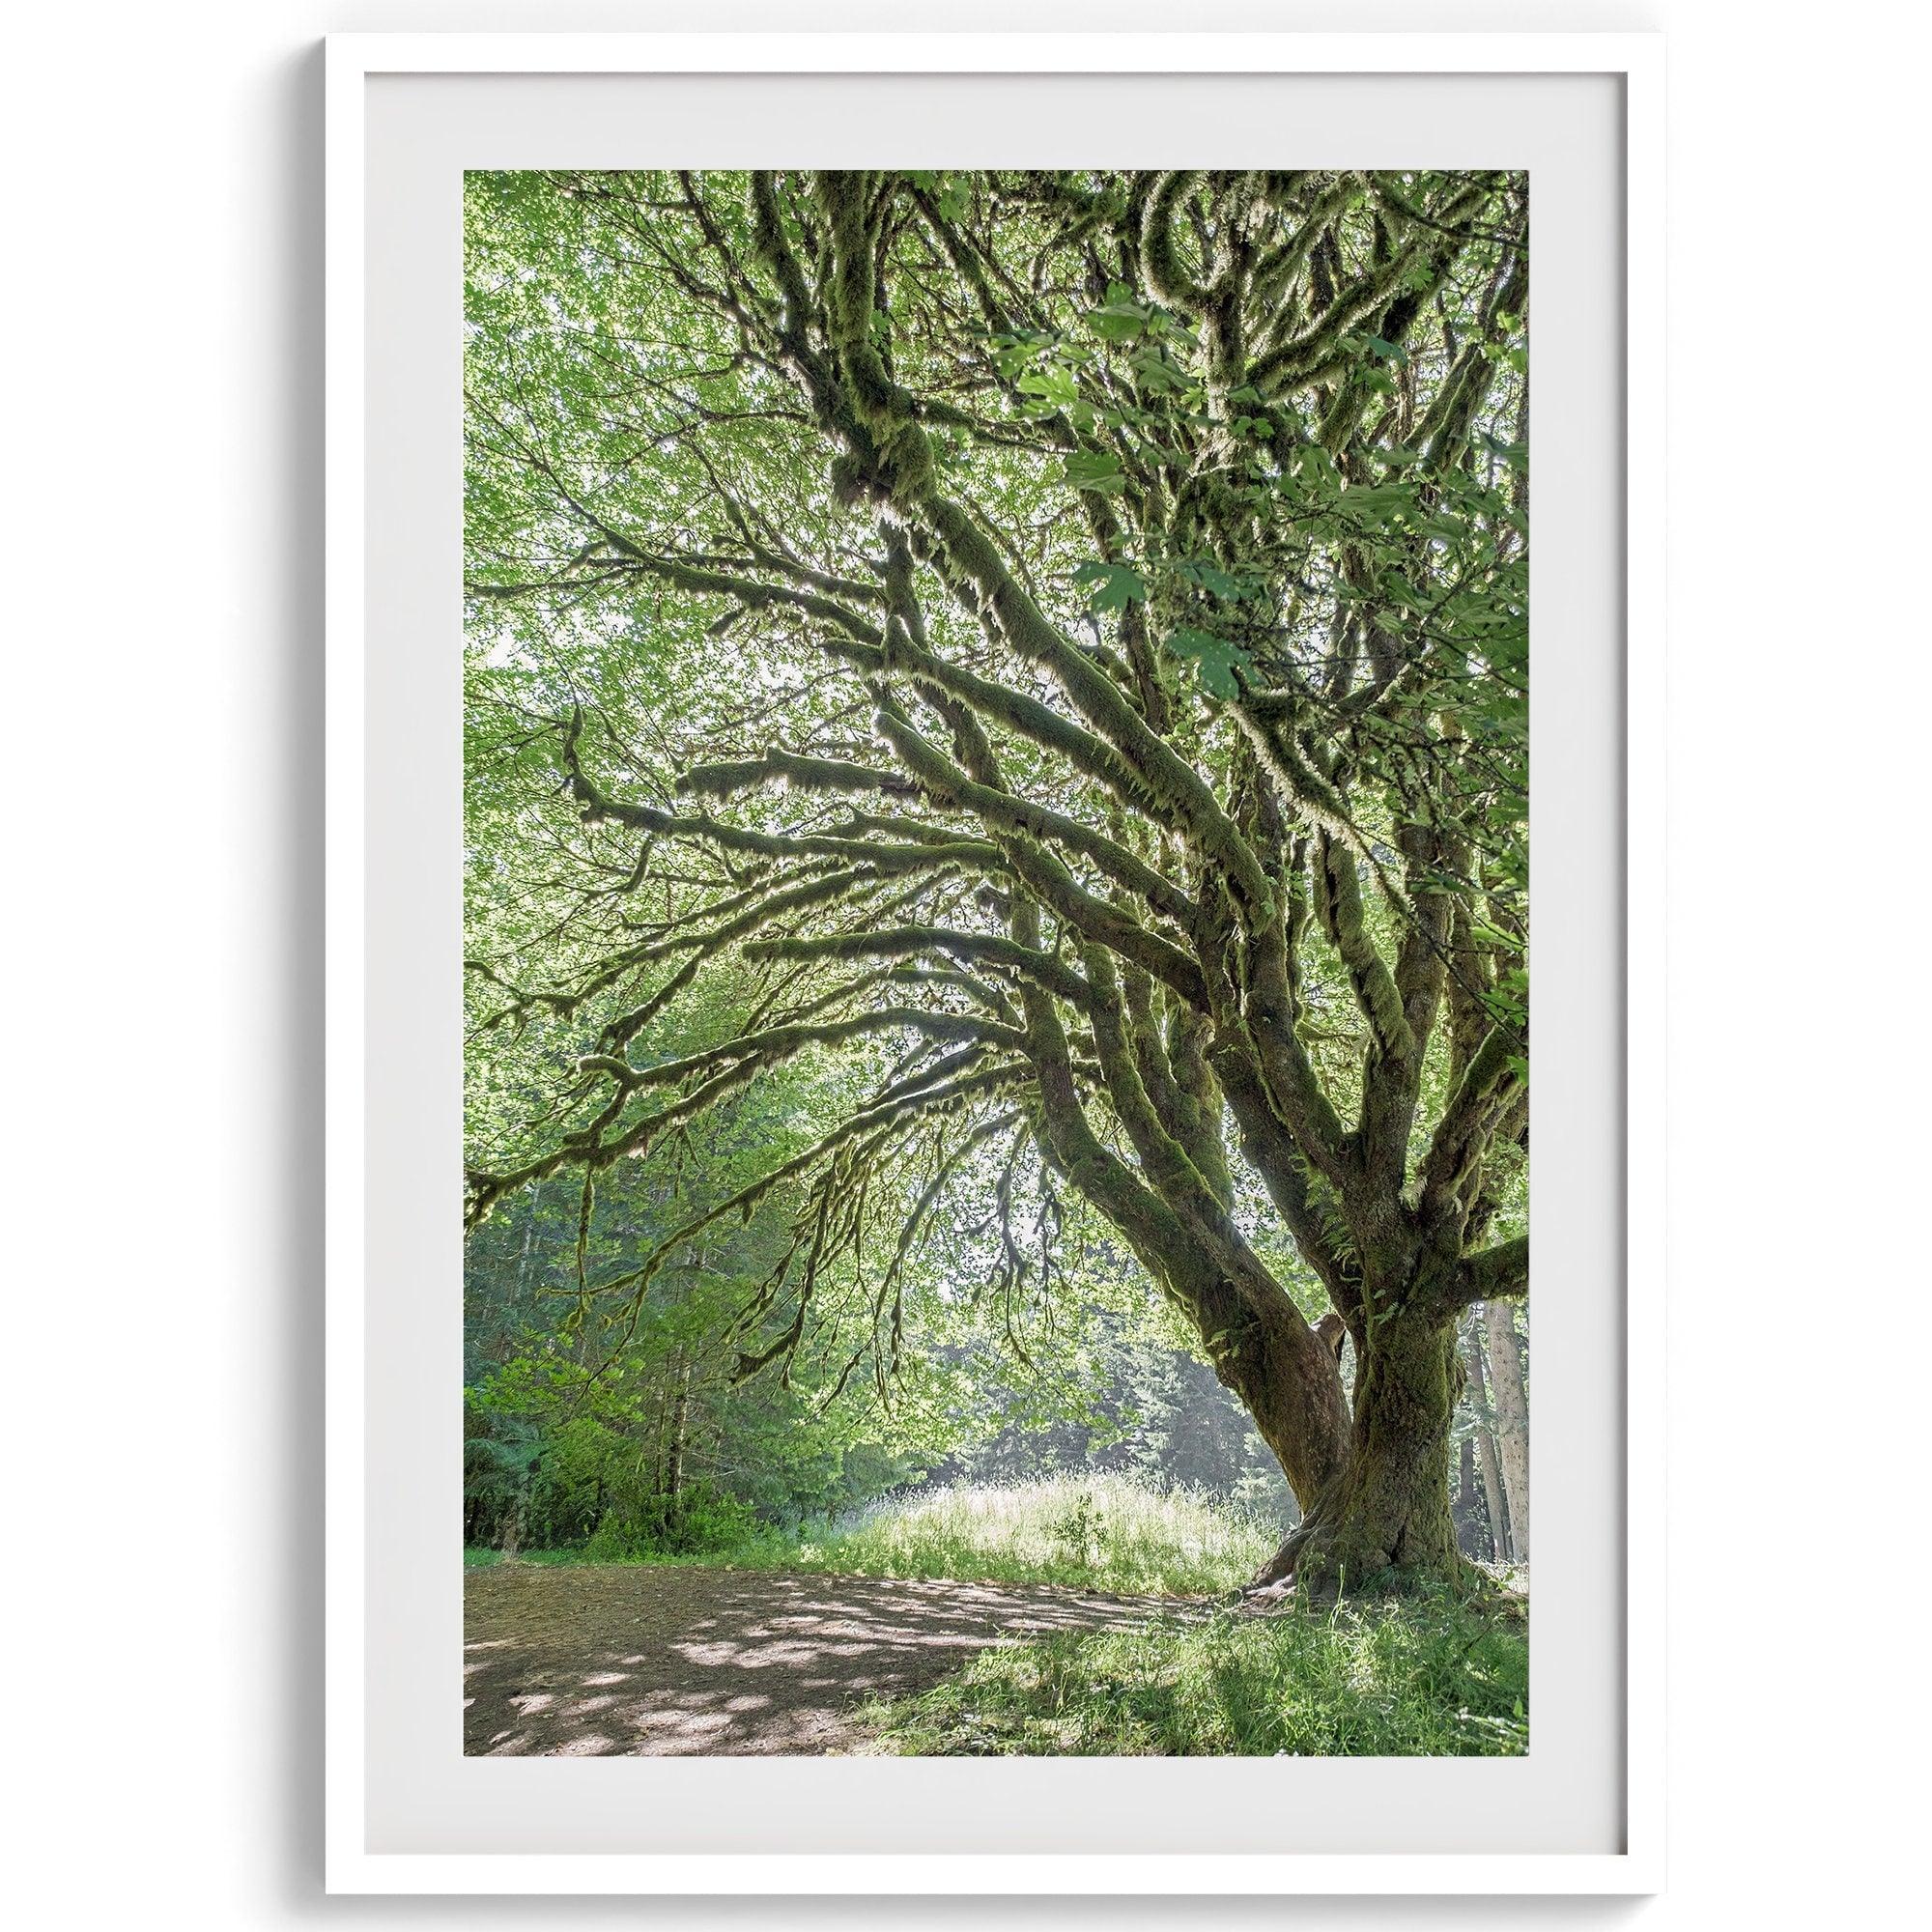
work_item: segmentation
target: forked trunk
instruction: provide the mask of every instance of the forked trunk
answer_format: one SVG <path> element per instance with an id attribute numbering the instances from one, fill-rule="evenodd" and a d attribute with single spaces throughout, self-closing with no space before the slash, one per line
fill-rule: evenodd
<path id="1" fill-rule="evenodd" d="M 1302 1496 L 1305 1517 L 1256 1581 L 1268 1584 L 1291 1577 L 1320 1596 L 1395 1575 L 1406 1580 L 1453 1577 L 1463 1571 L 1449 1501 L 1450 1432 L 1461 1372 L 1453 1323 L 1405 1313 L 1385 1318 L 1370 1329 L 1359 1360 L 1348 1454 L 1339 1470 L 1318 1493 Z"/>
<path id="2" fill-rule="evenodd" d="M 1345 1472 L 1350 1456 L 1350 1422 L 1335 1355 L 1328 1344 L 1285 1304 L 1277 1314 L 1256 1320 L 1238 1347 L 1217 1356 L 1215 1373 L 1246 1407 L 1260 1435 L 1281 1463 L 1294 1496 L 1305 1511 L 1310 1499 L 1326 1492 Z"/>

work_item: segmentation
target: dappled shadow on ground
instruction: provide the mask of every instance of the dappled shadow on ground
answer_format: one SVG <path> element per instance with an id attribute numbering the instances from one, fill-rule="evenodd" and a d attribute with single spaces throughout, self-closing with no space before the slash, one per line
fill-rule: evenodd
<path id="1" fill-rule="evenodd" d="M 1039 1586 L 892 1580 L 677 1568 L 509 1565 L 466 1573 L 465 1752 L 489 1755 L 826 1754 L 850 1750 L 865 1741 L 851 1715 L 866 1699 L 928 1689 L 989 1644 L 1065 1630 L 1132 1625 L 1194 1607 L 1171 1599 L 1122 1598 Z"/>

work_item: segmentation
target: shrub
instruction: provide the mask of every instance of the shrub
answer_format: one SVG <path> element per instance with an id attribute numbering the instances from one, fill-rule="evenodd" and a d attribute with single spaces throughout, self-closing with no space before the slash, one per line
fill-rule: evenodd
<path id="1" fill-rule="evenodd" d="M 594 1562 L 639 1562 L 665 1557 L 730 1552 L 757 1538 L 759 1527 L 753 1508 L 740 1499 L 705 1486 L 694 1486 L 680 1494 L 675 1506 L 660 1495 L 607 1511 L 581 1548 L 582 1559 Z"/>
<path id="2" fill-rule="evenodd" d="M 673 1515 L 666 1532 L 668 1546 L 674 1552 L 691 1554 L 724 1552 L 746 1542 L 759 1528 L 755 1511 L 744 1500 L 717 1491 L 694 1490 L 680 1500 L 680 1507 Z"/>

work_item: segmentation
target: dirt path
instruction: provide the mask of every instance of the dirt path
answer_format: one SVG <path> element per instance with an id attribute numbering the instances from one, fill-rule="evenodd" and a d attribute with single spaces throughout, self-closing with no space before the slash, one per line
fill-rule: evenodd
<path id="1" fill-rule="evenodd" d="M 847 1751 L 865 1743 L 851 1714 L 866 1698 L 928 1689 L 989 1644 L 1060 1630 L 1134 1624 L 1189 1607 L 1169 1599 L 1130 1599 L 1040 1586 L 885 1580 L 688 1568 L 511 1565 L 466 1573 L 465 1754 L 824 1754 Z"/>

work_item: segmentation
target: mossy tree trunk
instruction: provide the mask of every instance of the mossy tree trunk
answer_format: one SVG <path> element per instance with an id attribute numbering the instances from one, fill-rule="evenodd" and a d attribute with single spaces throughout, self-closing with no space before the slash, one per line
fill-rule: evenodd
<path id="1" fill-rule="evenodd" d="M 1454 1577 L 1463 1570 L 1451 1510 L 1450 1432 L 1463 1376 L 1453 1320 L 1427 1311 L 1393 1315 L 1371 1327 L 1358 1350 L 1352 1414 L 1345 1452 L 1331 1480 L 1304 1503 L 1304 1518 L 1256 1580 L 1266 1585 L 1291 1577 L 1321 1596 L 1356 1584 L 1380 1584 Z"/>

